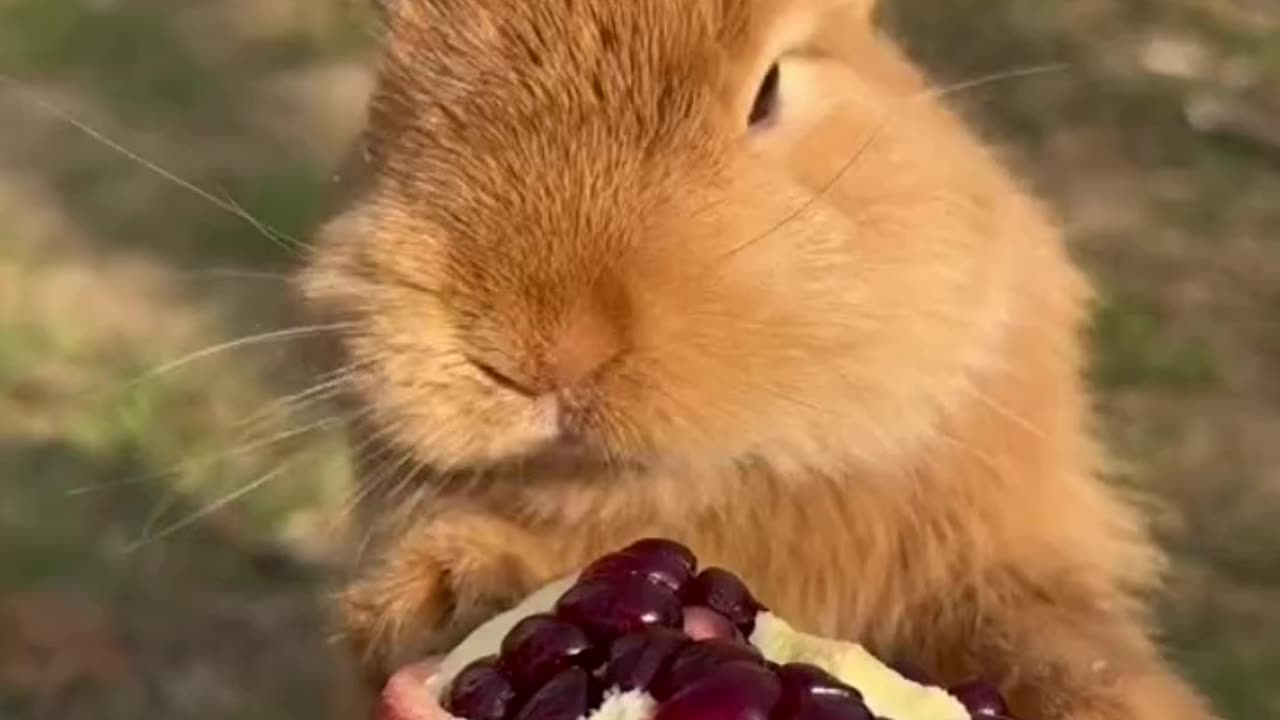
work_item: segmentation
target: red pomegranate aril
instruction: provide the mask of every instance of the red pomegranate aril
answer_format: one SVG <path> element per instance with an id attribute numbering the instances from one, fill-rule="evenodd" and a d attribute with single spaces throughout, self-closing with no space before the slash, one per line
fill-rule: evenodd
<path id="1" fill-rule="evenodd" d="M 961 702 L 974 718 L 1003 718 L 1008 716 L 1009 710 L 1005 701 L 998 689 L 987 683 L 974 681 L 966 683 L 953 687 L 948 690 L 955 698 Z"/>
<path id="2" fill-rule="evenodd" d="M 775 711 L 774 720 L 887 720 L 880 718 L 876 718 L 859 698 L 840 696 L 819 696 L 813 698 L 796 712 L 789 715 L 784 715 Z"/>
<path id="3" fill-rule="evenodd" d="M 859 692 L 816 666 L 800 663 L 791 663 L 776 668 L 775 672 L 779 678 L 782 688 L 782 695 L 773 715 L 773 720 L 872 720 L 872 715 L 863 703 Z"/>
<path id="4" fill-rule="evenodd" d="M 442 705 L 451 715 L 468 720 L 501 720 L 508 717 L 516 702 L 516 693 L 511 682 L 500 668 L 496 657 L 490 656 L 473 662 L 461 670 L 451 683 Z"/>
<path id="5" fill-rule="evenodd" d="M 571 666 L 593 669 L 598 663 L 599 655 L 584 632 L 570 622 L 549 614 L 541 614 L 528 617 L 518 623 L 502 641 L 500 655 L 502 664 L 519 692 L 526 693 L 541 686 L 560 671 Z"/>
<path id="6" fill-rule="evenodd" d="M 792 663 L 781 666 L 774 671 L 782 685 L 782 696 L 775 714 L 775 720 L 784 720 L 801 714 L 816 701 L 829 702 L 844 700 L 852 700 L 861 705 L 862 696 L 858 691 L 837 679 L 825 671 L 813 665 L 800 663 Z"/>
<path id="7" fill-rule="evenodd" d="M 574 667 L 565 670 L 556 675 L 527 699 L 513 720 L 582 720 L 598 702 L 599 694 L 594 686 L 591 676 L 581 668 Z"/>
<path id="8" fill-rule="evenodd" d="M 715 638 L 737 641 L 743 641 L 744 639 L 738 627 L 723 615 L 709 608 L 701 606 L 686 606 L 684 610 L 683 628 L 685 633 L 694 640 L 699 640 Z"/>
<path id="9" fill-rule="evenodd" d="M 556 614 L 586 631 L 593 641 L 603 645 L 621 636 L 650 626 L 679 627 L 683 621 L 682 608 L 676 595 L 664 586 L 656 585 L 636 576 L 628 576 L 607 581 L 597 580 L 580 583 L 564 594 L 557 603 Z"/>
<path id="10" fill-rule="evenodd" d="M 604 669 L 603 678 L 606 688 L 617 688 L 625 692 L 634 689 L 649 691 L 655 680 L 666 667 L 670 659 L 691 641 L 685 634 L 675 629 L 660 627 L 654 627 L 619 638 L 612 646 L 609 660 Z"/>
<path id="11" fill-rule="evenodd" d="M 764 659 L 757 649 L 750 645 L 724 640 L 710 639 L 689 644 L 672 657 L 664 671 L 660 673 L 651 687 L 651 693 L 660 701 L 672 696 L 717 671 L 720 667 L 733 663 L 745 663 L 764 667 Z"/>
<path id="12" fill-rule="evenodd" d="M 730 662 L 674 695 L 660 705 L 653 720 L 767 720 L 781 693 L 780 682 L 770 671 L 761 665 L 742 662 Z"/>
<path id="13" fill-rule="evenodd" d="M 745 633 L 749 635 L 754 628 L 756 617 L 764 608 L 754 597 L 741 579 L 732 573 L 721 568 L 711 567 L 704 570 L 685 586 L 682 599 L 686 605 L 704 605 L 725 616 Z"/>
<path id="14" fill-rule="evenodd" d="M 697 560 L 695 554 L 686 546 L 674 541 L 660 538 L 646 538 L 637 541 L 626 547 L 623 552 L 649 556 L 658 556 L 666 558 L 673 562 L 677 562 L 685 567 L 688 576 L 692 577 L 697 567 Z"/>
<path id="15" fill-rule="evenodd" d="M 692 570 L 679 558 L 671 555 L 654 553 L 648 554 L 630 551 L 624 551 L 604 556 L 590 564 L 580 575 L 581 581 L 598 580 L 612 580 L 623 577 L 634 576 L 643 578 L 650 582 L 664 586 L 673 592 L 678 592 L 692 577 Z"/>

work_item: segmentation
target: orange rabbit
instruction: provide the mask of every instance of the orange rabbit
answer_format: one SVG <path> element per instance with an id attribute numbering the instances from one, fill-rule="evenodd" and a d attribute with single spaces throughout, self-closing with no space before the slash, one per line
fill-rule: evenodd
<path id="1" fill-rule="evenodd" d="M 872 23 L 870 0 L 400 0 L 386 6 L 387 31 L 366 141 L 363 185 L 348 210 L 328 226 L 301 282 L 315 310 L 351 323 L 340 339 L 348 363 L 369 541 L 340 603 L 346 635 L 374 685 L 396 664 L 447 647 L 479 622 L 544 582 L 641 535 L 667 535 L 741 574 L 768 605 L 806 629 L 861 641 L 883 656 L 925 665 L 950 680 L 976 675 L 1000 680 L 1020 716 L 1042 720 L 1208 720 L 1212 711 L 1164 664 L 1152 639 L 1145 596 L 1156 587 L 1161 558 L 1131 504 L 1103 482 L 1081 375 L 1080 331 L 1089 292 L 1046 216 Z"/>

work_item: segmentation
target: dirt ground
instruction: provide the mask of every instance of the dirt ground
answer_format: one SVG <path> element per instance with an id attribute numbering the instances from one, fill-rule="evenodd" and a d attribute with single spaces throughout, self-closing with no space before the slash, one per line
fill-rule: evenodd
<path id="1" fill-rule="evenodd" d="M 344 524 L 347 470 L 335 421 L 321 393 L 300 394 L 315 380 L 290 351 L 307 338 L 289 303 L 285 278 L 297 254 L 215 204 L 241 209 L 285 236 L 304 238 L 327 206 L 335 161 L 360 118 L 370 26 L 363 14 L 320 0 L 0 0 L 0 432 L 0 717 L 18 720 L 250 720 L 324 716 L 333 670 L 325 648 L 324 579 L 314 568 Z M 1280 416 L 1280 5 L 1259 0 L 887 0 L 886 23 L 937 76 L 940 87 L 1050 64 L 1056 67 L 948 93 L 1062 214 L 1074 250 L 1104 291 L 1094 327 L 1094 379 L 1107 435 L 1122 461 L 1114 480 L 1151 490 L 1162 537 L 1178 559 L 1164 613 L 1170 651 L 1231 719 L 1280 717 Z M 208 192 L 204 199 L 162 176 L 168 173 Z"/>

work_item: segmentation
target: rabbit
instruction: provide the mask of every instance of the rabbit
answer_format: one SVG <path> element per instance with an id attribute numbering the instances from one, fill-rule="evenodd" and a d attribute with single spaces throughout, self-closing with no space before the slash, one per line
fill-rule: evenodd
<path id="1" fill-rule="evenodd" d="M 804 630 L 861 642 L 881 656 L 926 667 L 950 682 L 977 676 L 997 681 L 1019 717 L 1047 720 L 1209 720 L 1214 711 L 1161 657 L 1149 607 L 1165 566 L 1136 499 L 1107 484 L 1081 366 L 1091 287 L 1069 257 L 1053 219 L 875 22 L 874 0 L 402 0 L 384 3 L 385 36 L 350 200 L 322 230 L 298 282 L 310 309 L 343 325 L 339 335 L 365 537 L 336 601 L 342 636 L 370 689 L 401 663 L 446 650 L 478 624 L 540 586 L 633 539 L 656 535 L 684 542 L 708 562 L 737 571 L 766 605 Z"/>

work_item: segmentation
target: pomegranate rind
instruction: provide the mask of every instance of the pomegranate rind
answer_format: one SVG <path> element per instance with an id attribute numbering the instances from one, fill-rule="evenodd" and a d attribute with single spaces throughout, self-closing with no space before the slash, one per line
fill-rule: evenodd
<path id="1" fill-rule="evenodd" d="M 901 720 L 969 720 L 970 714 L 958 700 L 941 688 L 923 685 L 907 679 L 880 661 L 860 645 L 804 633 L 795 629 L 774 614 L 766 612 L 759 615 L 750 642 L 770 660 L 782 664 L 795 662 L 815 665 L 858 690 L 867 706 L 876 716 Z"/>
<path id="2" fill-rule="evenodd" d="M 430 660 L 400 669 L 391 678 L 381 694 L 377 717 L 381 720 L 455 720 L 440 705 L 438 700 L 440 693 L 435 684 L 435 679 L 438 675 L 438 665 Z"/>

